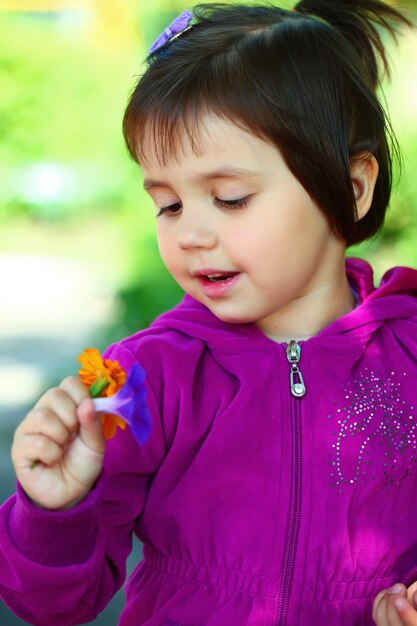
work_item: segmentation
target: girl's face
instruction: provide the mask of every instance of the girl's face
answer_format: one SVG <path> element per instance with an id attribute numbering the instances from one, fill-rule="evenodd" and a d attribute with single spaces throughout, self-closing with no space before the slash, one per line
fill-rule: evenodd
<path id="1" fill-rule="evenodd" d="M 268 335 L 283 338 L 295 331 L 292 326 L 299 323 L 304 330 L 312 307 L 341 290 L 346 294 L 347 285 L 344 270 L 344 243 L 333 234 L 325 217 L 297 179 L 293 176 L 276 148 L 229 122 L 216 117 L 207 117 L 204 121 L 198 153 L 192 148 L 188 139 L 184 137 L 183 151 L 175 162 L 162 166 L 151 149 L 147 151 L 147 163 L 143 167 L 144 185 L 156 205 L 158 242 L 163 261 L 174 278 L 186 292 L 209 308 L 218 318 L 231 323 L 254 322 Z M 334 303 L 329 300 L 329 307 L 334 309 Z"/>

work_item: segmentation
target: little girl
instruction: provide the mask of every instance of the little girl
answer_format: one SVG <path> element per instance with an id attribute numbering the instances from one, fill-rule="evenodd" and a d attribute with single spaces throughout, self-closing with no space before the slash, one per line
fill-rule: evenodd
<path id="1" fill-rule="evenodd" d="M 382 225 L 391 190 L 391 144 L 396 145 L 375 91 L 379 83 L 377 61 L 387 65 L 379 28 L 395 33 L 394 23 L 410 23 L 393 8 L 377 0 L 302 0 L 291 12 L 273 6 L 203 5 L 178 17 L 155 42 L 148 59 L 148 67 L 132 93 L 124 118 L 124 133 L 131 155 L 142 167 L 145 187 L 155 204 L 158 242 L 165 265 L 187 294 L 178 306 L 158 318 L 151 327 L 108 348 L 105 357 L 117 360 L 126 371 L 139 362 L 146 372 L 147 401 L 153 424 L 150 440 L 140 448 L 128 428 L 104 444 L 102 424 L 80 379 L 71 376 L 41 398 L 16 431 L 12 452 L 19 490 L 2 506 L 0 522 L 0 587 L 2 599 L 23 619 L 41 626 L 79 625 L 95 618 L 123 582 L 133 532 L 144 543 L 144 559 L 131 576 L 119 626 L 371 626 L 417 626 L 417 604 L 413 596 L 417 579 L 417 271 L 400 267 L 388 271 L 375 289 L 369 264 L 358 259 L 344 259 L 346 246 L 373 236 Z"/>

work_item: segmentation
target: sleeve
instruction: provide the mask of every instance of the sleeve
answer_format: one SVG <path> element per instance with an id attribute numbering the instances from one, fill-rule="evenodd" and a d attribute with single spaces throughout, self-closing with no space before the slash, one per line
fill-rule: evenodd
<path id="1" fill-rule="evenodd" d="M 145 507 L 149 482 L 165 455 L 165 445 L 158 406 L 150 384 L 146 380 L 148 405 L 152 416 L 152 433 L 147 443 L 140 447 L 128 429 L 117 432 L 115 437 L 107 442 L 104 469 L 94 488 L 80 504 L 67 511 L 49 511 L 34 506 L 20 487 L 0 508 L 0 596 L 13 612 L 26 621 L 42 626 L 63 626 L 88 622 L 97 616 L 124 582 L 126 574 L 126 560 L 131 550 L 133 533 L 138 518 Z M 120 344 L 106 351 L 105 358 L 115 358 L 127 369 L 136 361 L 135 357 Z"/>

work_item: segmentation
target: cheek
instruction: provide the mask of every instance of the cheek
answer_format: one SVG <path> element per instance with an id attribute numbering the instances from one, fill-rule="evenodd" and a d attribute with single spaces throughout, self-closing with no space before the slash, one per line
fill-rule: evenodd
<path id="1" fill-rule="evenodd" d="M 178 249 L 176 238 L 174 231 L 162 226 L 159 226 L 157 222 L 157 227 L 156 231 L 158 246 L 161 258 L 168 269 L 175 268 L 176 260 Z"/>
<path id="2" fill-rule="evenodd" d="M 250 263 L 253 269 L 257 269 L 261 272 L 269 272 L 272 266 L 288 268 L 288 275 L 292 274 L 290 268 L 296 268 L 304 256 L 309 257 L 313 251 L 324 246 L 330 235 L 329 227 L 326 219 L 309 198 L 304 195 L 295 193 L 286 199 L 285 203 L 281 197 L 281 206 L 277 206 L 276 201 L 268 206 L 263 206 L 256 216 L 256 210 L 245 223 L 239 224 L 235 230 L 229 231 L 230 251 L 244 267 Z"/>

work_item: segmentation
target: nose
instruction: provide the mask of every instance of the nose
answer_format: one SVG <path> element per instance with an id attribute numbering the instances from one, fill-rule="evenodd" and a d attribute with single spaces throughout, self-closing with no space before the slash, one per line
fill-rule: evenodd
<path id="1" fill-rule="evenodd" d="M 177 241 L 179 248 L 183 250 L 199 248 L 204 248 L 209 249 L 215 247 L 217 240 L 217 236 L 213 225 L 205 220 L 204 221 L 195 217 L 190 217 L 183 220 L 178 234 Z"/>

